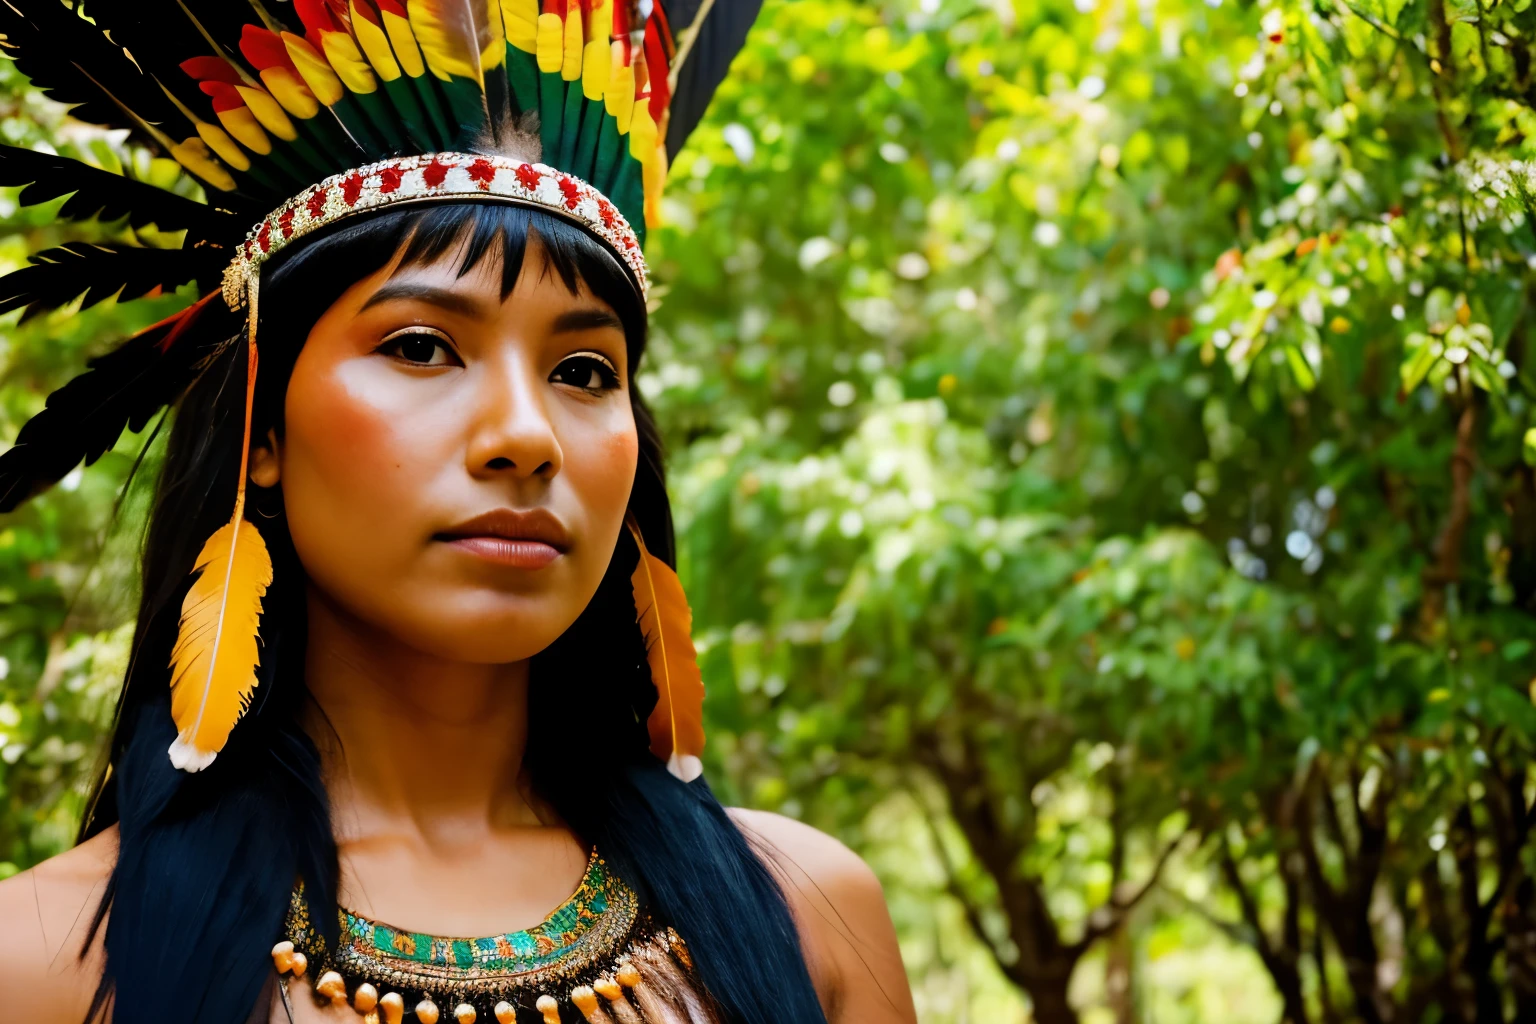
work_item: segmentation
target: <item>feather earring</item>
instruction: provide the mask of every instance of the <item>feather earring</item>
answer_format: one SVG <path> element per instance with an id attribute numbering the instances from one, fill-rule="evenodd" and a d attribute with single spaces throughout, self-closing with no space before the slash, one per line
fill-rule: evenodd
<path id="1" fill-rule="evenodd" d="M 240 467 L 235 505 L 231 520 L 209 537 L 196 559 L 194 571 L 200 573 L 183 601 L 178 637 L 172 652 L 171 711 L 179 733 L 167 752 L 174 767 L 193 773 L 211 765 L 249 705 L 257 680 L 254 672 L 259 659 L 259 623 L 262 597 L 273 580 L 272 561 L 258 529 L 243 517 L 257 366 L 257 278 L 252 277 L 249 291 L 247 376 Z"/>
<path id="2" fill-rule="evenodd" d="M 653 754 L 665 760 L 669 771 L 684 782 L 691 782 L 702 774 L 701 756 L 705 741 L 702 718 L 704 689 L 691 634 L 691 613 L 680 581 L 671 567 L 648 551 L 636 522 L 630 516 L 625 523 L 640 553 L 632 580 L 638 622 L 644 636 L 651 675 L 659 697 L 647 723 Z"/>

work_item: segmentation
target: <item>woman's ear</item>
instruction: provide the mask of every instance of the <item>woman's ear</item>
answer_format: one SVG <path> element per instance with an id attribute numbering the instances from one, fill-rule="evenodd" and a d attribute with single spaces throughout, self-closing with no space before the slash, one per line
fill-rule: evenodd
<path id="1" fill-rule="evenodd" d="M 276 486 L 280 480 L 280 443 L 275 428 L 271 428 L 264 440 L 254 441 L 250 450 L 249 481 L 257 487 L 266 488 Z"/>

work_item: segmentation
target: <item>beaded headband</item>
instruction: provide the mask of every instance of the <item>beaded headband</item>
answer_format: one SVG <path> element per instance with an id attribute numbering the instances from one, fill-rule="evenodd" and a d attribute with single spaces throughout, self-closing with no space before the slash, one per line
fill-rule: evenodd
<path id="1" fill-rule="evenodd" d="M 262 264 L 291 243 L 342 219 L 403 204 L 460 200 L 504 202 L 545 210 L 584 227 L 608 245 L 630 272 L 643 299 L 648 291 L 648 272 L 637 235 L 617 207 L 593 186 L 547 165 L 492 155 L 433 153 L 379 162 L 328 177 L 293 197 L 253 227 L 224 273 L 222 295 L 232 311 L 245 307 L 252 282 Z"/>

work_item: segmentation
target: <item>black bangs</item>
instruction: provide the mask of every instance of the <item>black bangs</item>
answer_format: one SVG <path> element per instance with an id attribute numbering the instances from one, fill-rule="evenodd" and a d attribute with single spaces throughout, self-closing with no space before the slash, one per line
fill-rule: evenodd
<path id="1" fill-rule="evenodd" d="M 258 342 L 292 338 L 295 329 L 312 324 L 352 284 L 386 266 L 399 253 L 401 266 L 430 264 L 458 254 L 458 276 L 467 275 L 488 258 L 501 259 L 501 298 L 509 297 L 525 269 L 531 240 L 541 275 L 555 275 L 573 295 L 584 283 L 591 294 L 611 307 L 623 323 L 632 364 L 637 361 L 645 343 L 646 309 L 631 275 L 607 245 L 582 228 L 548 212 L 509 203 L 463 202 L 404 207 L 340 223 L 330 230 L 283 251 L 262 270 L 263 307 Z M 338 275 L 324 268 L 346 266 L 348 272 Z"/>

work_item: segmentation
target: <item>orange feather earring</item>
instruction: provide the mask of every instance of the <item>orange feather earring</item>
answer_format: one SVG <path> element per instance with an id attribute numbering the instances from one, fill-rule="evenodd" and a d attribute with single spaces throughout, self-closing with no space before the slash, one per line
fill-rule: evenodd
<path id="1" fill-rule="evenodd" d="M 684 782 L 691 782 L 702 774 L 701 756 L 705 741 L 702 718 L 704 688 L 691 635 L 691 613 L 680 581 L 671 567 L 649 552 L 632 516 L 625 523 L 639 550 L 639 557 L 632 578 L 637 618 L 644 636 L 652 680 L 658 691 L 658 701 L 647 722 L 652 752 L 666 762 L 669 771 Z"/>
<path id="2" fill-rule="evenodd" d="M 200 574 L 184 599 L 177 639 L 172 653 L 171 710 L 179 734 L 168 750 L 174 767 L 193 773 L 210 765 L 247 709 L 257 681 L 255 671 L 259 658 L 258 628 L 262 598 L 274 575 L 269 552 L 256 526 L 243 518 L 257 362 L 256 333 L 256 278 L 252 277 L 249 297 L 248 364 L 240 470 L 233 518 L 209 537 L 196 559 L 194 571 Z"/>

